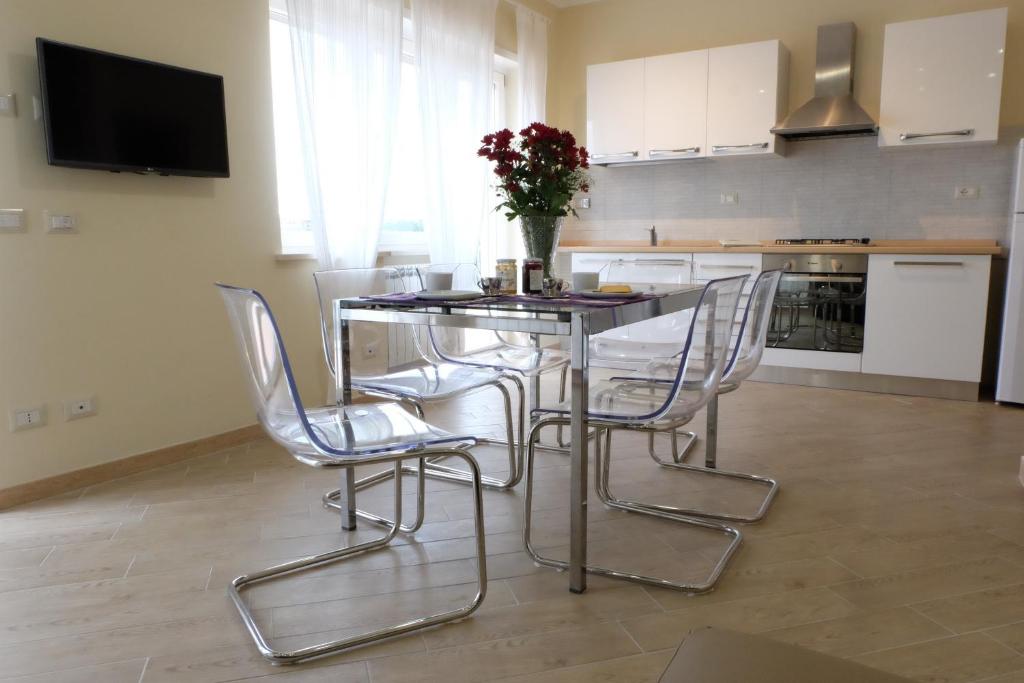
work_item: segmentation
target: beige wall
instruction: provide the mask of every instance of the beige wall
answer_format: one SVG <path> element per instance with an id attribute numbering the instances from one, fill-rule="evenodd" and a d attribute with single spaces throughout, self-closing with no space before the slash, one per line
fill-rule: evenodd
<path id="1" fill-rule="evenodd" d="M 885 23 L 997 7 L 1010 6 L 1002 111 L 1003 125 L 1024 125 L 1024 89 L 1019 87 L 1024 77 L 1024 0 L 775 0 L 606 0 L 560 10 L 552 34 L 548 97 L 549 119 L 558 126 L 568 127 L 585 137 L 585 67 L 589 64 L 769 39 L 779 39 L 791 50 L 790 108 L 804 102 L 812 93 L 817 24 L 854 20 L 858 29 L 855 71 L 855 94 L 868 113 L 878 115 L 884 27 Z"/>
<path id="2" fill-rule="evenodd" d="M 279 262 L 273 257 L 279 249 L 265 0 L 0 0 L 0 92 L 16 92 L 20 115 L 0 121 L 0 207 L 25 208 L 30 228 L 26 234 L 0 236 L 0 488 L 113 460 L 254 423 L 222 306 L 211 283 L 220 280 L 260 288 L 275 307 L 307 402 L 320 401 L 326 381 L 321 361 L 311 261 Z M 225 78 L 232 177 L 228 179 L 158 178 L 46 166 L 42 126 L 31 116 L 31 97 L 39 92 L 33 41 L 36 35 L 222 74 Z M 5 429 L 10 409 L 46 404 L 50 422 L 43 428 L 13 434 Z M 80 222 L 80 235 L 48 237 L 41 228 L 44 208 L 74 213 Z M 61 401 L 91 395 L 98 397 L 98 417 L 64 423 Z M 505 1 L 499 5 L 496 31 L 499 48 L 515 52 L 515 9 Z M 546 0 L 524 0 L 524 4 L 552 18 L 557 12 Z"/>
<path id="3" fill-rule="evenodd" d="M 273 257 L 279 248 L 268 67 L 267 2 L 249 0 L 0 0 L 0 92 L 15 91 L 19 100 L 18 118 L 0 118 L 0 206 L 25 208 L 30 223 L 27 234 L 0 235 L 0 488 L 218 433 L 256 422 L 247 403 L 223 308 L 211 283 L 220 280 L 261 288 L 276 307 L 307 398 L 323 397 L 311 263 L 277 263 Z M 49 167 L 46 163 L 41 123 L 33 120 L 30 96 L 38 92 L 34 42 L 36 35 L 222 74 L 225 78 L 232 177 L 228 179 L 163 178 Z M 49 408 L 48 426 L 15 434 L 6 430 L 9 409 L 41 403 Z M 46 207 L 77 214 L 81 234 L 50 237 L 43 232 L 41 213 Z M 97 395 L 99 416 L 64 423 L 60 400 Z"/>

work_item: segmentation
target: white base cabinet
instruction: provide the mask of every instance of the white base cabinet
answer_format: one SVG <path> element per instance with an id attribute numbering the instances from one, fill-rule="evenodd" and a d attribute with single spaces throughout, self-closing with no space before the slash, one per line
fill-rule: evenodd
<path id="1" fill-rule="evenodd" d="M 972 382 L 977 383 L 981 379 L 991 262 L 990 256 L 904 255 L 872 254 L 869 258 L 864 347 L 862 359 L 862 373 Z"/>
<path id="2" fill-rule="evenodd" d="M 997 141 L 1007 21 L 1007 8 L 996 9 L 890 24 L 886 26 L 883 60 L 878 140 L 880 147 L 902 147 L 938 144 L 993 142 Z"/>

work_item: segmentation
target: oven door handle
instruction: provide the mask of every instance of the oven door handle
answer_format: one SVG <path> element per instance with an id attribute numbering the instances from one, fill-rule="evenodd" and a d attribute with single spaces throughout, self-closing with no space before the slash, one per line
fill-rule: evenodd
<path id="1" fill-rule="evenodd" d="M 797 275 L 783 274 L 783 281 L 800 282 L 819 282 L 842 283 L 864 283 L 864 276 L 858 276 L 822 275 Z"/>

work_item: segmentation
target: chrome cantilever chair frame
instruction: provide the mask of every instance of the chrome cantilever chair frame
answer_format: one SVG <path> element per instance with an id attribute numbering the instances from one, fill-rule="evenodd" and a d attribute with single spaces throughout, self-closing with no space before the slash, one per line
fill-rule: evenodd
<path id="1" fill-rule="evenodd" d="M 254 290 L 219 284 L 249 375 L 249 388 L 261 423 L 269 436 L 287 449 L 297 461 L 319 468 L 343 468 L 349 473 L 355 465 L 389 463 L 393 465 L 395 518 L 384 535 L 374 540 L 296 559 L 235 578 L 228 587 L 229 594 L 260 654 L 274 664 L 290 664 L 320 657 L 470 616 L 480 605 L 486 595 L 487 583 L 485 538 L 480 470 L 473 456 L 464 448 L 447 444 L 462 443 L 476 444 L 474 438 L 441 432 L 417 420 L 418 434 L 434 437 L 425 441 L 375 442 L 367 447 L 358 447 L 355 424 L 361 410 L 376 410 L 387 420 L 387 405 L 361 407 L 354 418 L 342 412 L 347 407 L 341 404 L 319 412 L 329 418 L 314 428 L 300 398 L 278 325 L 264 297 Z M 416 618 L 365 633 L 287 651 L 275 648 L 260 628 L 242 594 L 247 587 L 387 547 L 401 529 L 403 460 L 424 459 L 436 456 L 461 458 L 467 464 L 472 486 L 477 568 L 477 588 L 475 596 L 467 603 L 457 608 Z M 423 478 L 419 476 L 419 512 L 417 525 L 422 522 Z M 332 445 L 326 433 L 335 428 L 342 437 L 338 446 Z M 249 340 L 259 336 L 259 345 Z M 249 316 L 245 321 L 240 320 L 243 312 Z"/>
<path id="2" fill-rule="evenodd" d="M 754 474 L 718 469 L 717 464 L 718 397 L 736 390 L 749 373 L 735 381 L 730 381 L 729 376 L 736 366 L 748 325 L 752 324 L 764 330 L 755 330 L 761 340 L 754 342 L 764 345 L 771 308 L 781 271 L 774 270 L 760 272 L 756 280 L 744 312 L 736 344 L 732 351 L 732 360 L 718 389 L 708 402 L 706 410 L 705 466 L 688 464 L 685 460 L 698 438 L 694 432 L 669 429 L 647 430 L 649 434 L 648 444 L 650 456 L 661 466 L 672 470 L 694 472 L 754 483 L 768 488 L 756 511 L 752 514 L 707 511 L 669 506 L 648 504 L 637 501 L 626 502 L 665 512 L 686 514 L 734 522 L 755 523 L 764 518 L 778 492 L 779 484 L 775 479 Z M 672 461 L 661 458 L 654 449 L 654 436 L 658 433 L 667 433 L 670 437 Z M 761 317 L 756 320 L 750 320 L 750 309 L 758 295 L 762 297 L 759 304 L 768 307 L 756 312 Z M 678 446 L 679 434 L 689 437 L 681 450 Z M 606 448 L 610 448 L 611 429 L 607 431 Z M 652 381 L 663 384 L 662 379 Z M 769 287 L 762 291 L 760 287 Z"/>
<path id="3" fill-rule="evenodd" d="M 682 380 L 693 349 L 692 342 L 700 311 L 706 306 L 711 310 L 707 318 L 714 322 L 717 296 L 712 303 L 704 303 L 709 290 L 720 283 L 724 287 L 739 279 L 739 289 L 748 276 L 708 282 L 689 327 L 680 357 L 680 366 L 675 380 L 666 380 L 671 386 L 670 394 L 661 399 L 661 407 L 648 414 L 636 417 L 592 414 L 587 419 L 596 432 L 595 458 L 597 470 L 597 492 L 602 501 L 611 507 L 686 524 L 719 533 L 731 539 L 705 580 L 698 582 L 681 582 L 598 566 L 586 566 L 587 572 L 654 586 L 694 593 L 704 593 L 713 589 L 728 563 L 742 542 L 742 533 L 733 527 L 696 516 L 687 510 L 618 499 L 611 494 L 608 485 L 610 470 L 610 430 L 625 429 L 640 431 L 674 431 L 689 421 L 702 404 L 698 402 L 690 405 L 686 414 L 666 418 L 683 384 Z M 541 555 L 532 542 L 532 505 L 535 446 L 541 430 L 547 426 L 562 427 L 570 424 L 569 417 L 555 413 L 534 421 L 527 444 L 524 526 L 524 543 L 529 554 L 539 564 L 560 569 L 566 569 L 569 563 Z M 714 396 L 727 360 L 728 335 L 723 342 L 715 342 L 715 324 L 706 326 L 704 381 L 692 383 L 708 398 Z M 648 378 L 637 378 L 638 387 L 658 389 L 660 384 L 652 384 Z M 735 314 L 738 292 L 731 305 L 730 321 Z M 601 436 L 605 437 L 605 449 L 601 448 Z M 630 386 L 626 380 L 621 386 Z"/>
<path id="4" fill-rule="evenodd" d="M 742 532 L 727 525 L 675 512 L 664 511 L 638 503 L 616 499 L 607 490 L 609 452 L 600 448 L 601 433 L 619 425 L 590 418 L 589 422 L 596 432 L 595 447 L 596 478 L 598 496 L 607 506 L 615 508 L 682 523 L 720 533 L 730 539 L 726 548 L 706 578 L 698 583 L 682 582 L 594 565 L 586 565 L 587 573 L 611 577 L 637 583 L 698 594 L 713 590 L 732 557 L 742 543 Z M 551 416 L 538 420 L 531 431 L 530 439 L 527 445 L 524 525 L 523 536 L 526 549 L 533 560 L 541 565 L 563 570 L 569 567 L 568 562 L 544 556 L 532 544 L 532 505 L 536 436 L 546 426 L 565 427 L 570 425 L 570 419 L 557 416 Z"/>
<path id="5" fill-rule="evenodd" d="M 477 609 L 485 598 L 487 589 L 486 556 L 483 523 L 483 504 L 479 479 L 474 484 L 474 512 L 476 523 L 476 551 L 478 560 L 477 591 L 475 597 L 468 603 L 458 608 L 413 619 L 366 633 L 286 651 L 274 648 L 260 628 L 241 592 L 251 586 L 305 570 L 334 563 L 359 555 L 386 548 L 402 528 L 395 523 L 387 524 L 388 530 L 382 537 L 367 542 L 301 558 L 237 577 L 229 585 L 229 594 L 260 654 L 274 664 L 291 664 L 322 657 L 360 646 L 467 617 Z M 395 520 L 402 518 L 402 457 L 382 456 L 378 458 L 360 459 L 359 464 L 394 462 L 393 471 L 387 472 L 394 480 Z M 461 457 L 476 477 L 480 476 L 479 469 L 473 457 L 461 449 L 426 449 L 416 454 L 422 458 L 433 456 Z M 422 491 L 419 498 L 420 509 L 417 526 L 422 523 Z M 347 467 L 349 464 L 317 464 L 321 467 Z M 382 524 L 388 520 L 378 518 Z"/>

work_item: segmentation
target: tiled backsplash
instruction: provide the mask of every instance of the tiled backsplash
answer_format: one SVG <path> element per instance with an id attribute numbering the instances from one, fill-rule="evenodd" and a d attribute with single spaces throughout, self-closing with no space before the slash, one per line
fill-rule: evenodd
<path id="1" fill-rule="evenodd" d="M 999 145 L 989 146 L 879 150 L 876 137 L 840 138 L 789 142 L 786 157 L 697 160 L 624 167 L 594 167 L 590 209 L 579 211 L 580 219 L 567 219 L 562 240 L 646 240 L 648 227 L 656 225 L 661 239 L 747 239 L 770 240 L 785 237 L 867 237 L 875 239 L 961 239 L 984 238 L 1006 241 L 1015 150 L 1022 131 L 1003 131 Z M 978 187 L 978 199 L 954 199 L 955 186 Z M 738 193 L 738 202 L 730 205 L 720 201 L 723 193 Z"/>

